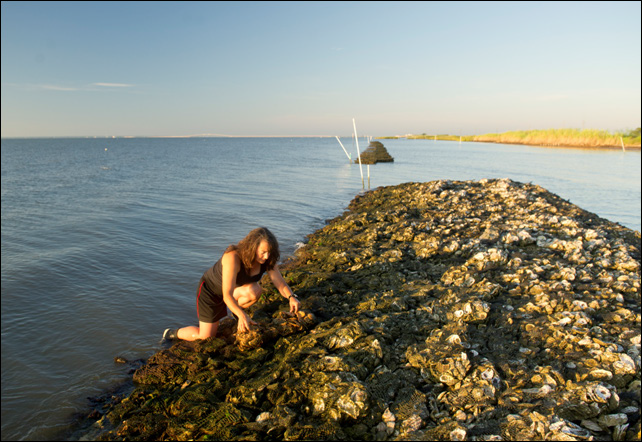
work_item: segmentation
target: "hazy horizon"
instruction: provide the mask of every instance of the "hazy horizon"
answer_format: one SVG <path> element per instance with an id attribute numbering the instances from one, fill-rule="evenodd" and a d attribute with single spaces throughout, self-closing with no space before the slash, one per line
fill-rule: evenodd
<path id="1" fill-rule="evenodd" d="M 69 2 L 2 2 L 2 40 L 1 129 L 3 138 L 60 137 L 181 137 L 214 134 L 222 136 L 350 136 L 354 117 L 359 135 L 388 136 L 422 133 L 472 135 L 520 130 L 567 128 L 625 131 L 641 126 L 641 11 L 639 2 Z"/>
<path id="2" fill-rule="evenodd" d="M 340 138 L 353 138 L 353 134 L 339 134 L 335 135 L 313 134 L 309 135 L 303 134 L 294 135 L 290 134 L 260 135 L 236 135 L 214 134 L 194 134 L 190 135 L 159 135 L 155 136 L 151 135 L 93 135 L 71 136 L 64 135 L 56 136 L 2 136 L 1 139 L 39 139 L 44 138 L 61 139 L 70 138 L 68 139 L 81 138 L 111 139 L 113 138 L 124 139 L 147 138 L 244 138 L 334 138 L 338 136 Z M 421 135 L 424 133 L 406 134 L 362 134 L 358 134 L 360 140 L 367 137 L 375 138 L 396 137 L 404 138 L 413 135 Z M 464 136 L 487 135 L 485 134 L 454 134 L 437 133 L 425 135 L 450 136 Z M 577 128 L 559 128 L 562 129 L 569 129 L 573 130 Z M 442 141 L 450 141 L 448 140 L 439 140 Z"/>

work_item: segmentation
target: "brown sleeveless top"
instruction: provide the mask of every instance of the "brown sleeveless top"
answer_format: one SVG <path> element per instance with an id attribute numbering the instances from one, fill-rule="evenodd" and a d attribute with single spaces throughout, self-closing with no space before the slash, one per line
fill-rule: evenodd
<path id="1" fill-rule="evenodd" d="M 204 273 L 202 279 L 205 283 L 208 290 L 217 295 L 222 296 L 222 256 L 215 264 Z M 259 273 L 251 277 L 241 262 L 241 267 L 236 277 L 236 287 L 251 283 L 260 281 L 260 280 L 267 269 L 267 262 L 261 265 Z"/>

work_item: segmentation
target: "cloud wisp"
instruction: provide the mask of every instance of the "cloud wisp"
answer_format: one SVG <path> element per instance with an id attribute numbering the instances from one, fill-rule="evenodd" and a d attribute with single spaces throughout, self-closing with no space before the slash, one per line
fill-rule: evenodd
<path id="1" fill-rule="evenodd" d="M 46 91 L 69 92 L 92 92 L 124 89 L 131 88 L 135 88 L 135 84 L 118 83 L 96 82 L 81 86 L 73 86 L 53 84 L 9 83 L 3 83 L 3 87 L 12 87 L 18 89 L 36 91 Z"/>
<path id="2" fill-rule="evenodd" d="M 128 88 L 133 87 L 135 86 L 131 84 L 117 83 L 112 83 L 98 82 L 96 83 L 92 83 L 91 85 L 93 86 L 109 88 Z"/>

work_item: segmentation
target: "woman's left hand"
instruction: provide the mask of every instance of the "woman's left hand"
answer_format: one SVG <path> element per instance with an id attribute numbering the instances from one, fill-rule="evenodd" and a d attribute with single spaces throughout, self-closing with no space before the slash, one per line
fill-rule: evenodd
<path id="1" fill-rule="evenodd" d="M 295 314 L 299 311 L 300 303 L 298 299 L 293 296 L 292 295 L 289 299 L 290 313 Z"/>

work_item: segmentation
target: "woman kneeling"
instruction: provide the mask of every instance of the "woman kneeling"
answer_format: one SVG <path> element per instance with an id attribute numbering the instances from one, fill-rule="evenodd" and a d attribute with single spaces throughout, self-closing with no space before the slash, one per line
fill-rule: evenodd
<path id="1" fill-rule="evenodd" d="M 251 324 L 255 324 L 244 311 L 259 300 L 262 291 L 259 282 L 266 271 L 269 275 L 272 281 L 282 296 L 288 300 L 291 313 L 297 313 L 300 305 L 296 296 L 283 278 L 277 265 L 280 255 L 277 238 L 266 228 L 262 227 L 253 230 L 236 245 L 230 245 L 219 260 L 202 275 L 197 293 L 197 313 L 199 321 L 199 327 L 192 326 L 184 327 L 177 330 L 167 329 L 163 335 L 163 339 L 181 339 L 191 341 L 216 336 L 219 320 L 228 315 L 228 308 L 238 319 L 237 333 L 249 331 Z"/>

